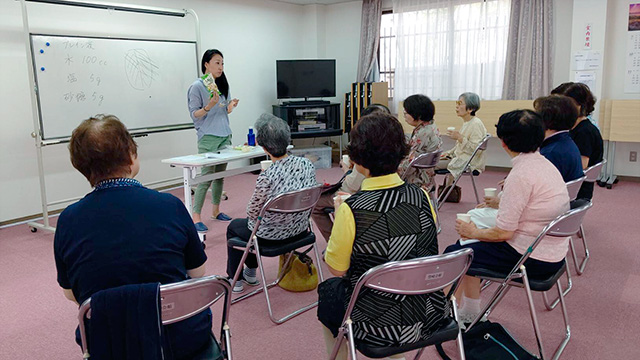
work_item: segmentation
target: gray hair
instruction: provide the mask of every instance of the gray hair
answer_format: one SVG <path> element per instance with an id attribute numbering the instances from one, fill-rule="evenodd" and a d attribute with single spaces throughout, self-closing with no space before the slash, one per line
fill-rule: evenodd
<path id="1" fill-rule="evenodd" d="M 471 110 L 471 111 L 470 115 L 475 116 L 477 111 L 480 109 L 480 97 L 475 93 L 469 92 L 465 92 L 458 97 L 461 98 L 465 101 L 466 109 Z"/>
<path id="2" fill-rule="evenodd" d="M 268 153 L 275 157 L 280 157 L 286 154 L 287 147 L 291 141 L 290 129 L 288 124 L 282 119 L 271 114 L 263 113 L 256 121 L 254 127 L 257 133 L 256 137 L 258 145 L 262 146 Z"/>

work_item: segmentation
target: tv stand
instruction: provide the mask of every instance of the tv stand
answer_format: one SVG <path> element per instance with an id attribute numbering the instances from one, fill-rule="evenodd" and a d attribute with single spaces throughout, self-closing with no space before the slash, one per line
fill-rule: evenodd
<path id="1" fill-rule="evenodd" d="M 308 100 L 308 98 L 304 98 L 306 99 L 302 101 L 291 101 L 283 102 L 283 106 L 306 106 L 325 105 L 329 105 L 330 103 L 329 101 L 321 100 Z"/>

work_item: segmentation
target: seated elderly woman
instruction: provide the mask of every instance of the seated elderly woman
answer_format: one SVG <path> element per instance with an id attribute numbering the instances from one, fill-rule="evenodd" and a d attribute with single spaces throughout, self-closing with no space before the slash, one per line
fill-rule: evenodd
<path id="1" fill-rule="evenodd" d="M 407 123 L 414 127 L 409 142 L 410 150 L 409 154 L 400 164 L 398 171 L 399 174 L 404 176 L 406 182 L 418 185 L 423 187 L 429 191 L 435 186 L 434 179 L 435 174 L 433 169 L 429 169 L 424 171 L 409 167 L 411 161 L 420 155 L 431 152 L 437 151 L 441 146 L 442 142 L 437 129 L 434 123 L 435 107 L 432 101 L 425 95 L 416 94 L 410 96 L 403 101 L 404 113 L 404 118 Z"/>
<path id="2" fill-rule="evenodd" d="M 93 188 L 83 199 L 67 207 L 59 216 L 54 241 L 54 252 L 58 282 L 68 299 L 80 304 L 99 291 L 125 285 L 149 283 L 171 283 L 205 275 L 206 256 L 193 223 L 183 203 L 173 195 L 144 188 L 135 178 L 140 168 L 136 144 L 124 125 L 114 115 L 99 115 L 82 122 L 72 133 L 69 146 L 72 165 L 85 176 Z M 163 331 L 165 355 L 177 359 L 191 359 L 211 342 L 212 313 L 208 310 L 190 318 L 164 327 Z"/>
<path id="3" fill-rule="evenodd" d="M 478 95 L 469 91 L 460 95 L 455 107 L 456 115 L 463 119 L 463 124 L 459 131 L 453 130 L 448 130 L 447 135 L 456 141 L 455 146 L 450 150 L 443 153 L 436 169 L 446 169 L 451 173 L 447 175 L 445 182 L 446 186 L 452 185 L 453 179 L 464 170 L 464 166 L 469 159 L 476 148 L 486 135 L 487 131 L 481 120 L 475 116 L 480 107 L 480 99 Z M 479 152 L 474 158 L 470 165 L 471 169 L 479 172 L 484 171 L 485 167 L 486 159 L 484 152 Z"/>
<path id="4" fill-rule="evenodd" d="M 338 198 L 335 222 L 324 258 L 332 275 L 339 276 L 323 282 L 318 289 L 319 295 L 318 318 L 322 322 L 327 347 L 330 352 L 346 311 L 346 305 L 353 291 L 353 287 L 361 275 L 371 268 L 387 262 L 436 255 L 438 250 L 433 210 L 426 192 L 417 186 L 403 182 L 397 173 L 397 167 L 408 151 L 402 127 L 398 120 L 391 115 L 378 113 L 361 118 L 351 132 L 350 155 L 358 171 L 365 175 L 361 190 L 340 203 Z M 354 309 L 360 315 L 353 323 L 356 338 L 361 341 L 369 341 L 381 345 L 397 346 L 428 337 L 437 323 L 446 316 L 448 310 L 443 292 L 425 295 L 407 296 L 397 299 L 369 291 L 363 291 Z M 414 304 L 423 304 L 422 311 L 412 311 Z M 366 306 L 379 301 L 389 306 Z M 407 333 L 396 331 L 399 327 L 412 330 Z M 344 347 L 338 357 L 346 359 Z M 391 241 L 393 251 L 388 250 Z"/>
<path id="5" fill-rule="evenodd" d="M 471 268 L 486 268 L 509 272 L 548 223 L 569 209 L 569 199 L 567 189 L 561 175 L 554 165 L 537 151 L 544 138 L 544 126 L 540 115 L 530 110 L 515 110 L 501 116 L 497 125 L 497 135 L 502 141 L 503 148 L 511 158 L 512 168 L 504 183 L 504 188 L 498 210 L 495 227 L 479 229 L 473 222 L 467 223 L 456 219 L 456 230 L 462 239 L 476 239 L 480 242 L 470 242 L 464 245 L 459 242 L 448 247 L 444 252 L 449 252 L 468 247 L 474 249 L 474 256 Z M 567 253 L 569 238 L 544 237 L 525 263 L 528 275 L 532 278 L 549 276 L 559 270 Z M 471 322 L 480 313 L 480 279 L 465 275 L 455 297 L 462 300 L 459 316 L 462 322 Z"/>
<path id="6" fill-rule="evenodd" d="M 271 158 L 273 164 L 258 175 L 254 192 L 247 206 L 247 218 L 235 219 L 230 223 L 227 229 L 227 239 L 240 238 L 248 242 L 259 214 L 262 208 L 268 200 L 280 194 L 311 187 L 317 185 L 315 169 L 311 161 L 305 158 L 287 155 L 287 147 L 291 140 L 289 127 L 285 121 L 273 115 L 265 113 L 261 115 L 254 125 L 257 133 L 256 138 L 257 142 Z M 310 210 L 304 213 L 288 214 L 282 214 L 266 213 L 256 234 L 259 244 L 267 244 L 291 238 L 295 239 L 299 236 L 303 236 L 308 233 Z M 242 276 L 235 285 L 233 291 L 240 292 L 244 291 L 243 282 L 251 286 L 259 284 L 256 276 L 257 260 L 255 254 L 248 254 Z M 233 278 L 239 266 L 244 251 L 235 249 L 228 243 L 227 275 Z"/>

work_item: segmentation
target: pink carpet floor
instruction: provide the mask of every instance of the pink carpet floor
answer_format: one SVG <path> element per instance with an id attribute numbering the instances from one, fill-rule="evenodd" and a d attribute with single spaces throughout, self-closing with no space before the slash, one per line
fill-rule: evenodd
<path id="1" fill-rule="evenodd" d="M 638 246 L 640 227 L 638 215 L 640 199 L 640 183 L 620 182 L 611 190 L 596 187 L 593 207 L 587 215 L 584 225 L 592 256 L 583 276 L 573 276 L 574 288 L 567 298 L 572 337 L 563 355 L 562 359 L 640 359 L 637 328 L 640 321 L 640 251 Z M 0 359 L 81 359 L 81 353 L 72 336 L 77 323 L 77 307 L 65 299 L 57 283 L 52 251 L 53 235 L 42 231 L 31 233 L 26 225 L 18 225 L 0 230 Z M 230 318 L 234 359 L 326 359 L 325 348 L 314 309 L 277 327 L 269 320 L 264 297 L 259 295 L 232 306 Z M 502 323 L 525 346 L 536 352 L 534 338 L 524 292 L 514 288 L 492 314 L 492 320 Z M 224 185 L 230 199 L 222 203 L 222 210 L 233 217 L 243 217 L 256 179 L 256 175 L 244 174 L 227 179 Z M 470 180 L 462 179 L 463 201 L 458 204 L 445 204 L 441 210 L 442 230 L 438 240 L 441 251 L 457 239 L 453 226 L 455 214 L 472 208 L 475 204 Z M 207 238 L 207 274 L 224 274 L 226 260 L 225 223 L 205 220 L 209 230 Z M 564 336 L 561 312 L 557 309 L 551 312 L 544 310 L 540 294 L 534 294 L 547 352 L 552 352 Z M 297 294 L 275 289 L 273 293 L 276 314 L 281 315 L 304 303 L 315 301 L 316 292 Z M 494 187 L 507 173 L 490 171 L 477 178 L 479 188 Z M 318 181 L 334 182 L 341 176 L 340 169 L 318 170 Z M 277 265 L 275 259 L 267 259 L 268 277 L 274 278 Z M 422 359 L 439 359 L 434 350 L 427 348 Z M 455 344 L 449 343 L 444 346 L 450 355 L 455 355 Z M 210 211 L 210 204 L 206 204 L 203 215 Z M 178 189 L 171 192 L 180 197 L 182 192 Z M 321 251 L 326 245 L 319 240 Z M 214 324 L 216 335 L 219 324 Z"/>

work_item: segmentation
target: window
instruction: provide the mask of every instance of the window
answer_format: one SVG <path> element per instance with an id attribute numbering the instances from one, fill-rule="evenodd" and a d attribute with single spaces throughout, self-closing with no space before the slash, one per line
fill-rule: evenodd
<path id="1" fill-rule="evenodd" d="M 389 81 L 389 97 L 401 100 L 412 94 L 423 93 L 435 100 L 446 100 L 457 99 L 458 95 L 467 91 L 477 92 L 483 99 L 499 99 L 502 94 L 502 83 L 504 75 L 510 6 L 510 0 L 453 0 L 436 2 L 420 0 L 398 2 L 393 12 L 383 12 L 381 24 L 379 59 L 381 81 Z"/>

